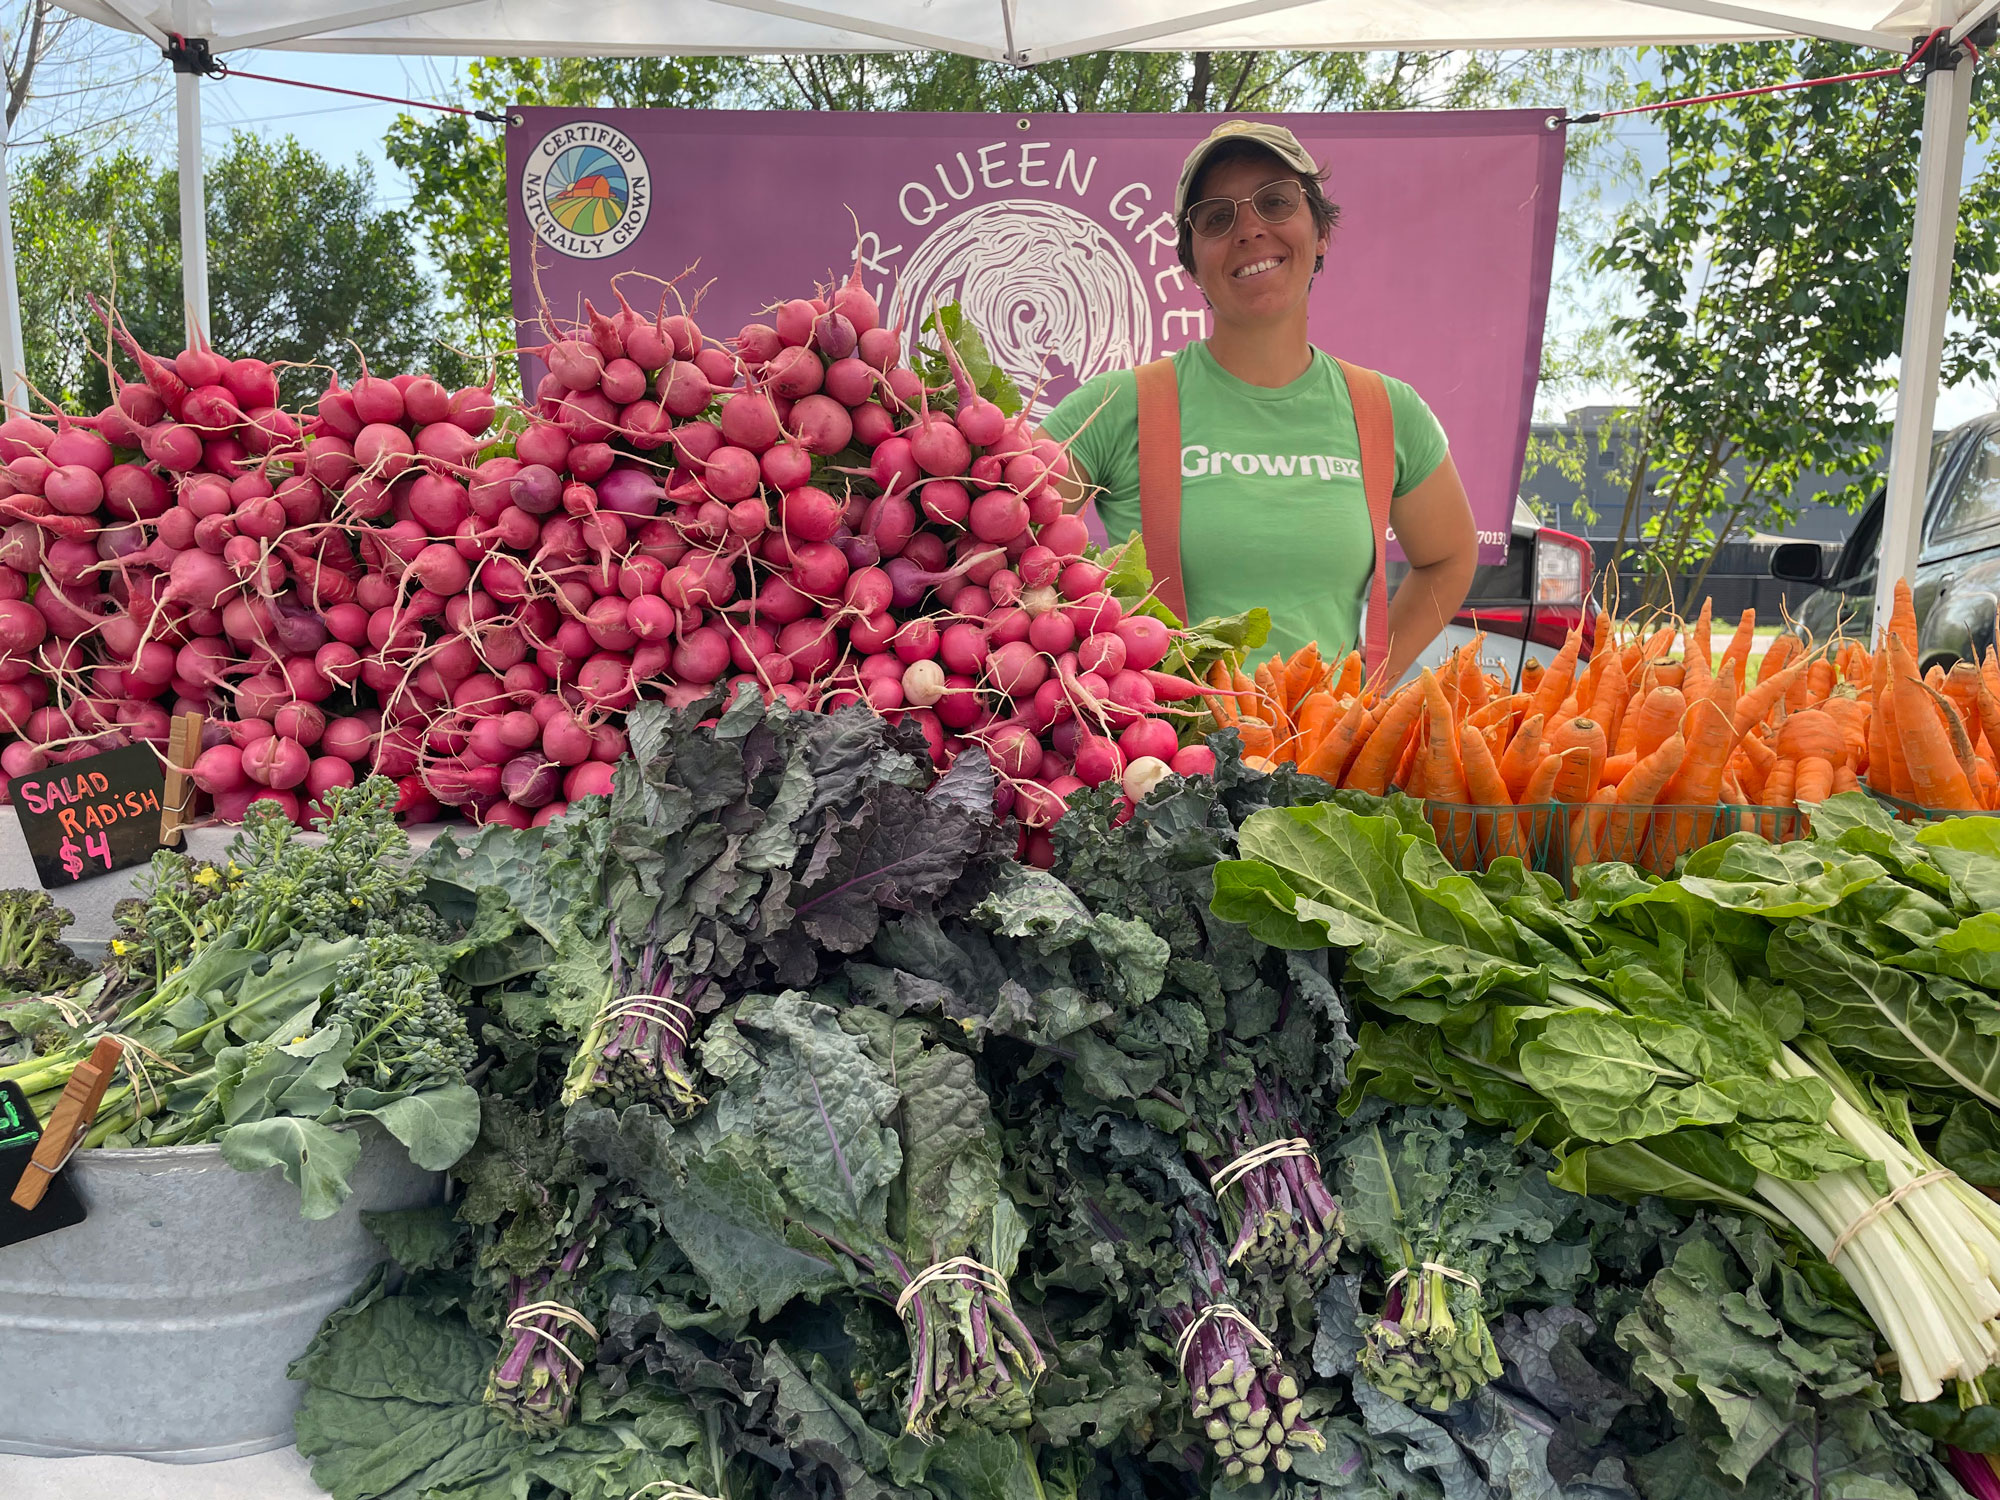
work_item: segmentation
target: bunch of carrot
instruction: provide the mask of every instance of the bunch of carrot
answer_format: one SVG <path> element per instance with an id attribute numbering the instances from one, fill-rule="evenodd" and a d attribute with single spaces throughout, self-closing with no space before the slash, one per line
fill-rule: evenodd
<path id="1" fill-rule="evenodd" d="M 1512 854 L 1545 866 L 1619 858 L 1665 874 L 1690 849 L 1747 826 L 1773 838 L 1796 836 L 1801 820 L 1783 810 L 1812 806 L 1887 765 L 1889 780 L 1868 782 L 1930 807 L 1991 807 L 2000 788 L 2000 664 L 1915 674 L 1915 615 L 1903 590 L 1893 626 L 1877 653 L 1845 640 L 1814 649 L 1794 634 L 1781 634 L 1752 667 L 1756 614 L 1746 610 L 1718 658 L 1712 649 L 1710 604 L 1690 625 L 1674 620 L 1641 628 L 1599 613 L 1587 661 L 1582 631 L 1572 632 L 1546 670 L 1525 674 L 1518 693 L 1479 670 L 1477 638 L 1442 668 L 1383 695 L 1364 682 L 1358 656 L 1329 667 L 1312 647 L 1246 675 L 1218 664 L 1209 677 L 1217 723 L 1239 728 L 1249 754 L 1377 795 L 1393 787 L 1427 800 L 1442 846 L 1463 865 Z"/>
<path id="2" fill-rule="evenodd" d="M 1917 666 L 1917 627 L 1907 584 L 1899 582 L 1889 627 L 1877 651 L 1867 658 L 1864 773 L 1868 785 L 1904 802 L 1932 811 L 1973 812 L 2000 808 L 2000 661 L 1990 647 L 1982 663 L 1958 662 L 1948 670 L 1936 664 L 1920 675 Z"/>

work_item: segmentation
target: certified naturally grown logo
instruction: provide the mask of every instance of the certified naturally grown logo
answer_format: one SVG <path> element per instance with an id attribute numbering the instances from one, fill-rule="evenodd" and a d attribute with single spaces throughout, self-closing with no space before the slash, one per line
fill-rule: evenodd
<path id="1" fill-rule="evenodd" d="M 521 183 L 522 205 L 536 236 L 558 252 L 576 259 L 600 259 L 628 249 L 644 227 L 653 201 L 650 174 L 643 152 L 624 132 L 596 122 L 575 122 L 549 131 L 531 153 Z"/>

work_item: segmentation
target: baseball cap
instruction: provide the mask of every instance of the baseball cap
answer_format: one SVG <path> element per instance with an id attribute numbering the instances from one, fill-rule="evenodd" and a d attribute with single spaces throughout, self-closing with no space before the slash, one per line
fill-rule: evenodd
<path id="1" fill-rule="evenodd" d="M 1316 176 L 1321 168 L 1290 129 L 1272 123 L 1233 119 L 1220 125 L 1187 156 L 1181 172 L 1175 200 L 1175 219 L 1180 220 L 1187 210 L 1189 195 L 1208 158 L 1222 145 L 1240 141 L 1263 148 L 1299 173 Z"/>

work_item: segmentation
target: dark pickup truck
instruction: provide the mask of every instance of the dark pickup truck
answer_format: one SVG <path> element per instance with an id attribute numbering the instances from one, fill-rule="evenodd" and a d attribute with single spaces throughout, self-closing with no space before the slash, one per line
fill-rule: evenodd
<path id="1" fill-rule="evenodd" d="M 1933 446 L 1918 563 L 1912 587 L 1919 628 L 1920 666 L 1979 660 L 1996 639 L 1996 612 L 2000 610 L 2000 413 L 1991 413 L 1954 428 Z M 1841 632 L 1864 641 L 1870 638 L 1885 495 L 1878 489 L 1828 568 L 1825 548 L 1817 542 L 1784 542 L 1772 553 L 1771 572 L 1780 581 L 1824 585 L 1801 606 L 1797 623 L 1817 641 Z"/>

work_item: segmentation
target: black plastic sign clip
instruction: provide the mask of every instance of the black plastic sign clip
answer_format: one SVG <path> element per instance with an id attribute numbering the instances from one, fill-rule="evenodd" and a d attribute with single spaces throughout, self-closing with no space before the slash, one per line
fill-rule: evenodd
<path id="1" fill-rule="evenodd" d="M 26 1211 L 5 1196 L 0 1196 L 0 1248 L 83 1222 L 87 1214 L 66 1173 L 54 1174 L 36 1207 Z M 26 1099 L 16 1084 L 0 1081 L 0 1183 L 11 1184 L 21 1179 L 41 1140 L 41 1130 Z"/>

